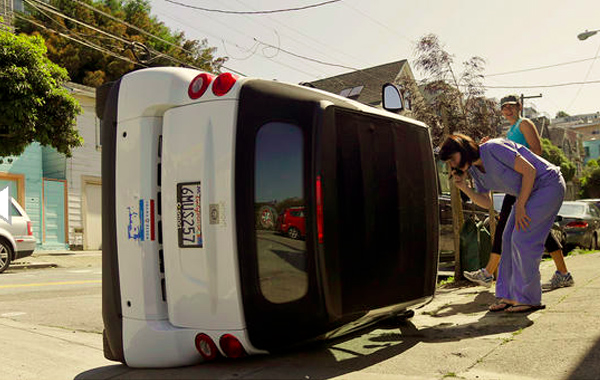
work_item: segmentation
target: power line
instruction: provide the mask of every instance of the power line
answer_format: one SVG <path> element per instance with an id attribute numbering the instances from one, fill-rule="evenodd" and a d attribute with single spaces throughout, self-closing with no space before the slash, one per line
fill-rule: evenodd
<path id="1" fill-rule="evenodd" d="M 245 15 L 253 15 L 268 14 L 295 11 L 318 7 L 341 1 L 342 0 L 330 0 L 315 4 L 300 7 L 275 10 L 249 11 L 232 11 L 216 9 L 212 9 L 189 5 L 172 0 L 165 0 L 168 2 L 176 4 L 185 7 L 203 11 L 211 12 L 228 14 Z"/>
<path id="2" fill-rule="evenodd" d="M 324 65 L 343 68 L 355 71 L 358 71 L 358 69 L 348 66 L 327 62 L 312 58 L 298 54 L 292 52 L 287 50 L 280 47 L 275 46 L 262 41 L 256 38 L 253 39 L 263 45 L 274 48 L 289 55 L 302 59 L 317 63 Z"/>
<path id="3" fill-rule="evenodd" d="M 42 29 L 47 30 L 51 32 L 78 43 L 90 48 L 94 49 L 106 54 L 114 57 L 142 67 L 147 67 L 147 66 L 123 56 L 119 55 L 92 43 L 79 40 L 56 30 L 45 26 L 25 17 L 22 16 L 16 12 L 15 16 L 23 20 L 31 23 Z"/>
<path id="4" fill-rule="evenodd" d="M 533 85 L 511 86 L 494 86 L 478 85 L 477 87 L 485 88 L 490 89 L 522 89 L 526 88 L 530 89 L 539 88 L 550 88 L 570 86 L 574 85 L 578 85 L 595 84 L 600 83 L 600 80 L 595 80 L 593 81 L 589 81 L 571 82 L 555 84 L 547 85 Z"/>
<path id="5" fill-rule="evenodd" d="M 37 6 L 28 0 L 24 0 L 26 3 L 35 8 L 55 23 L 56 21 L 42 11 L 39 7 L 40 7 L 65 19 L 95 31 L 110 38 L 120 41 L 133 49 L 137 43 L 131 42 L 120 37 L 109 33 L 83 22 L 68 16 L 50 7 L 45 3 L 38 0 L 31 0 L 39 5 Z M 192 65 L 169 55 L 147 47 L 142 44 L 137 44 L 157 55 L 150 60 L 154 60 L 163 57 L 173 62 L 202 71 L 204 71 L 203 69 Z M 223 66 L 221 66 L 244 77 L 245 75 L 241 73 Z M 180 49 L 192 54 L 194 53 L 181 48 Z M 60 26 L 70 31 L 72 31 L 62 25 Z M 118 21 L 124 23 L 124 21 L 116 19 Z M 155 36 L 153 37 L 161 39 Z M 113 56 L 115 54 L 109 54 Z M 142 66 L 146 67 L 148 66 L 142 65 Z"/>
<path id="6" fill-rule="evenodd" d="M 486 78 L 491 77 L 505 75 L 525 72 L 538 70 L 556 67 L 567 65 L 584 62 L 598 59 L 598 56 L 589 58 L 579 60 L 571 61 L 555 64 L 537 67 L 518 70 L 503 72 L 491 74 L 484 75 Z"/>
<path id="7" fill-rule="evenodd" d="M 570 110 L 573 104 L 574 104 L 578 97 L 583 87 L 583 83 L 578 89 L 573 99 L 569 105 L 567 109 Z M 594 61 L 592 61 L 584 79 L 585 83 L 589 77 L 589 76 L 594 65 Z M 594 58 L 597 58 L 600 52 L 600 45 L 599 45 Z"/>

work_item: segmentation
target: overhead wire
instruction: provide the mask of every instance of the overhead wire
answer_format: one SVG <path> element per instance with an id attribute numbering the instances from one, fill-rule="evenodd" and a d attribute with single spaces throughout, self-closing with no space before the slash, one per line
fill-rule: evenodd
<path id="1" fill-rule="evenodd" d="M 27 3 L 37 9 L 43 14 L 55 22 L 52 18 L 40 11 L 40 7 L 58 16 L 95 31 L 105 36 L 121 42 L 132 48 L 135 46 L 135 42 L 128 41 L 120 37 L 104 31 L 88 24 L 68 16 L 52 7 L 49 6 L 41 0 L 23 0 Z M 179 63 L 184 66 L 193 68 L 199 70 L 204 71 L 203 69 L 161 52 L 151 48 L 148 48 L 144 46 L 144 47 L 156 55 L 152 60 L 154 60 L 163 57 L 173 62 Z M 229 70 L 241 75 L 245 75 L 234 70 Z M 35 5 L 31 2 L 35 2 L 38 6 Z M 124 21 L 116 19 L 119 21 Z"/>
<path id="2" fill-rule="evenodd" d="M 580 93 L 583 87 L 583 83 L 578 89 L 573 99 L 569 105 L 567 109 L 569 111 L 579 96 Z M 592 61 L 589 67 L 583 82 L 587 82 L 595 61 Z M 594 58 L 597 58 L 600 53 L 600 43 L 599 45 Z"/>
<path id="3" fill-rule="evenodd" d="M 168 45 L 176 48 L 182 51 L 192 55 L 195 53 L 182 47 L 176 44 L 166 40 L 132 24 L 127 22 L 99 9 L 96 8 L 80 0 L 71 0 L 89 9 L 124 25 L 143 34 L 147 36 L 155 39 Z M 235 70 L 231 69 L 224 65 L 220 66 L 239 75 L 245 76 L 244 74 Z"/>
<path id="4" fill-rule="evenodd" d="M 246 15 L 257 15 L 277 13 L 296 11 L 309 9 L 318 7 L 342 1 L 343 0 L 330 0 L 315 4 L 308 5 L 300 7 L 293 8 L 289 8 L 274 10 L 250 11 L 231 11 L 227 10 L 215 9 L 200 7 L 182 3 L 177 1 L 171 0 L 165 0 L 165 1 L 185 7 L 198 10 L 209 12 L 221 13 L 225 14 Z"/>
<path id="5" fill-rule="evenodd" d="M 597 55 L 595 57 L 571 61 L 555 64 L 536 67 L 524 69 L 510 71 L 490 74 L 483 75 L 487 78 L 490 77 L 505 75 L 513 74 L 538 70 L 563 66 L 572 64 L 585 62 L 587 61 L 599 59 Z"/>
<path id="6" fill-rule="evenodd" d="M 139 62 L 134 61 L 126 57 L 117 54 L 109 50 L 88 42 L 79 40 L 73 37 L 38 23 L 28 18 L 24 17 L 17 13 L 15 13 L 15 17 L 19 18 L 23 20 L 31 23 L 42 29 L 47 30 L 51 32 L 78 43 L 90 48 L 94 49 L 106 54 L 114 57 L 128 62 L 142 67 L 147 67 L 147 66 Z"/>

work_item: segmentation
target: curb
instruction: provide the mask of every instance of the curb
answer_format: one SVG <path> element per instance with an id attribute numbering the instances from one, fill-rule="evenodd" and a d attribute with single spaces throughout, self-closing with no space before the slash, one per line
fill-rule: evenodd
<path id="1" fill-rule="evenodd" d="M 58 267 L 58 265 L 54 263 L 44 263 L 40 262 L 36 263 L 35 262 L 29 263 L 25 262 L 27 263 L 11 263 L 9 267 L 9 269 L 32 269 L 51 268 Z"/>

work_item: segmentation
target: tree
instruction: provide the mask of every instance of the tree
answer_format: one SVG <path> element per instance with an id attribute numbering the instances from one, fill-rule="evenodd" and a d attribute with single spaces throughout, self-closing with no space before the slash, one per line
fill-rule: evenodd
<path id="1" fill-rule="evenodd" d="M 561 110 L 556 113 L 556 118 L 559 118 L 571 116 L 569 114 L 564 111 Z"/>
<path id="2" fill-rule="evenodd" d="M 188 40 L 182 32 L 173 32 L 155 17 L 150 15 L 151 8 L 148 0 L 50 0 L 46 2 L 38 0 L 33 0 L 29 3 L 27 15 L 20 15 L 16 23 L 17 29 L 28 34 L 41 34 L 46 40 L 49 58 L 67 69 L 71 78 L 75 82 L 94 87 L 118 78 L 130 71 L 148 66 L 188 66 L 215 73 L 219 72 L 226 59 L 213 57 L 216 49 L 208 46 L 207 40 Z"/>
<path id="3" fill-rule="evenodd" d="M 82 145 L 83 141 L 75 127 L 77 115 L 82 112 L 78 103 L 62 85 L 68 80 L 67 71 L 50 61 L 46 56 L 46 49 L 43 39 L 38 36 L 15 35 L 5 30 L 0 31 L 0 156 L 20 155 L 30 143 L 36 141 L 45 146 L 51 146 L 70 157 L 72 148 Z"/>
<path id="4" fill-rule="evenodd" d="M 447 134 L 457 132 L 463 132 L 476 139 L 486 136 L 495 137 L 498 133 L 498 127 L 503 117 L 495 100 L 484 98 L 485 91 L 482 84 L 485 61 L 479 57 L 473 57 L 464 62 L 460 74 L 454 66 L 454 57 L 446 51 L 436 35 L 430 34 L 421 38 L 416 45 L 416 54 L 415 67 L 424 74 L 425 78 L 420 85 L 406 77 L 401 78 L 401 84 L 409 90 L 413 100 L 412 105 L 413 109 L 409 115 L 428 124 L 432 129 L 432 135 L 435 145 L 439 144 Z"/>
<path id="5" fill-rule="evenodd" d="M 473 57 L 463 63 L 462 72 L 458 73 L 454 66 L 454 57 L 445 50 L 436 35 L 430 33 L 419 40 L 416 47 L 415 67 L 426 76 L 421 85 L 406 77 L 401 78 L 401 84 L 409 91 L 412 98 L 412 109 L 408 115 L 424 122 L 430 126 L 434 145 L 439 145 L 447 135 L 456 132 L 462 132 L 476 139 L 486 136 L 495 137 L 502 117 L 497 104 L 494 100 L 485 98 L 482 84 L 485 61 L 479 57 Z M 451 186 L 451 195 L 455 249 L 455 279 L 463 278 L 460 263 L 459 233 L 464 221 L 460 193 L 455 186 Z M 490 206 L 492 236 L 495 228 L 494 209 Z"/>
<path id="6" fill-rule="evenodd" d="M 562 175 L 566 182 L 570 181 L 574 176 L 576 172 L 576 167 L 574 163 L 568 159 L 562 150 L 556 146 L 548 139 L 542 137 L 542 157 L 555 165 L 560 167 Z"/>

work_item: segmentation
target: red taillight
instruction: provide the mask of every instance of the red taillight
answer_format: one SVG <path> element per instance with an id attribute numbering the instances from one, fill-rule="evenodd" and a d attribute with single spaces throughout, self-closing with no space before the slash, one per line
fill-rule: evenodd
<path id="1" fill-rule="evenodd" d="M 216 345 L 213 341 L 208 335 L 201 333 L 196 336 L 195 340 L 195 344 L 196 348 L 203 358 L 208 361 L 216 358 L 218 354 L 218 349 Z"/>
<path id="2" fill-rule="evenodd" d="M 316 212 L 317 219 L 318 241 L 321 245 L 323 242 L 323 215 L 322 194 L 322 190 L 321 177 L 317 175 L 316 184 L 316 203 L 317 213 Z"/>
<path id="3" fill-rule="evenodd" d="M 237 77 L 230 73 L 223 73 L 216 78 L 213 84 L 212 89 L 214 95 L 218 96 L 222 96 L 229 92 L 230 90 L 237 81 Z"/>
<path id="4" fill-rule="evenodd" d="M 574 222 L 570 222 L 565 225 L 566 228 L 586 228 L 588 227 L 588 223 L 584 221 L 572 221 Z"/>
<path id="5" fill-rule="evenodd" d="M 28 236 L 32 236 L 33 234 L 32 223 L 31 221 L 27 221 L 27 232 Z"/>
<path id="6" fill-rule="evenodd" d="M 214 78 L 211 74 L 203 73 L 196 76 L 192 81 L 189 86 L 188 90 L 188 94 L 191 99 L 197 99 L 201 97 L 206 91 L 208 87 Z"/>
<path id="7" fill-rule="evenodd" d="M 228 358 L 239 358 L 247 355 L 242 345 L 236 337 L 230 334 L 226 334 L 221 337 L 219 343 L 222 350 Z"/>

